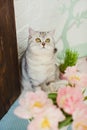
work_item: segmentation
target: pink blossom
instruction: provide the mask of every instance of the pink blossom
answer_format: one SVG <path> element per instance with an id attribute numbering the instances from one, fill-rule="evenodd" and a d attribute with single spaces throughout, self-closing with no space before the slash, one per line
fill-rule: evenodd
<path id="1" fill-rule="evenodd" d="M 58 122 L 64 120 L 65 118 L 61 111 L 59 111 L 61 110 L 57 108 L 53 106 L 53 107 L 48 108 L 42 113 L 35 117 L 37 118 L 33 119 L 31 123 L 29 124 L 28 129 L 29 130 L 58 130 Z"/>
<path id="2" fill-rule="evenodd" d="M 82 88 L 86 88 L 87 86 L 87 74 L 82 73 L 77 71 L 77 70 L 76 66 L 71 66 L 73 67 L 67 67 L 66 71 L 65 72 L 64 76 L 66 79 L 67 81 L 68 79 L 69 84 L 71 84 L 73 86 Z"/>
<path id="3" fill-rule="evenodd" d="M 73 87 L 66 86 L 68 87 L 59 88 L 58 92 L 57 101 L 58 106 L 63 109 L 63 110 L 69 114 L 73 114 L 73 113 L 77 107 L 78 104 L 82 102 L 83 102 L 83 97 L 82 93 L 80 89 L 76 87 L 75 88 Z"/>
<path id="4" fill-rule="evenodd" d="M 76 83 L 76 87 L 85 88 L 87 88 L 87 74 L 80 74 L 79 78 L 80 80 Z"/>
<path id="5" fill-rule="evenodd" d="M 71 66 L 73 67 L 67 67 L 65 71 L 64 77 L 65 77 L 67 81 L 68 79 L 69 85 L 70 83 L 73 87 L 79 80 L 79 75 L 76 74 L 78 73 L 77 70 L 76 66 Z"/>
<path id="6" fill-rule="evenodd" d="M 73 117 L 73 121 L 72 126 L 73 130 L 87 130 L 87 105 L 83 104 L 85 105 L 80 106 L 80 110 L 79 108 L 78 110 L 74 112 Z"/>
<path id="7" fill-rule="evenodd" d="M 29 119 L 30 118 L 34 117 L 41 112 L 45 110 L 43 109 L 47 109 L 48 107 L 53 105 L 52 100 L 48 99 L 48 97 L 46 93 L 40 90 L 39 91 L 33 92 L 27 92 L 24 98 L 19 100 L 19 106 L 15 109 L 14 113 L 21 118 Z"/>
<path id="8" fill-rule="evenodd" d="M 66 77 L 66 78 L 73 74 L 76 74 L 77 72 L 77 67 L 75 66 L 70 66 L 66 68 L 65 72 L 64 77 Z"/>

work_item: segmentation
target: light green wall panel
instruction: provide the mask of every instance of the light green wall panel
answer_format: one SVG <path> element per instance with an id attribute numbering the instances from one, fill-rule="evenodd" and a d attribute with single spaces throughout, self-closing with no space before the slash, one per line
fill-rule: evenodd
<path id="1" fill-rule="evenodd" d="M 79 55 L 79 57 L 82 57 L 87 56 L 87 43 L 83 43 L 85 44 L 80 44 L 74 47 L 72 47 L 72 49 L 78 51 Z"/>
<path id="2" fill-rule="evenodd" d="M 78 51 L 79 55 L 79 57 L 87 56 L 87 0 L 67 0 L 67 3 L 66 0 L 61 0 L 60 2 L 59 11 L 61 15 L 62 18 L 63 16 L 65 21 L 63 24 L 61 21 L 61 23 L 63 27 L 61 31 L 61 34 L 58 40 L 59 43 L 61 40 L 62 46 L 63 46 L 61 51 L 60 51 L 58 56 L 61 57 L 62 57 L 62 56 L 64 52 L 67 48 L 71 48 L 77 51 Z M 65 16 L 67 17 L 64 17 Z"/>

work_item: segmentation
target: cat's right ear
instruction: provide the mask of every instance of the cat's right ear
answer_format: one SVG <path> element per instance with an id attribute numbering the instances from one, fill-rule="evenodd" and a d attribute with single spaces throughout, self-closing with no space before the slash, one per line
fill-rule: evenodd
<path id="1" fill-rule="evenodd" d="M 37 32 L 35 31 L 31 28 L 29 28 L 29 35 L 32 36 Z"/>
<path id="2" fill-rule="evenodd" d="M 51 35 L 49 36 L 54 36 L 55 32 L 55 30 L 54 30 L 47 32 Z"/>

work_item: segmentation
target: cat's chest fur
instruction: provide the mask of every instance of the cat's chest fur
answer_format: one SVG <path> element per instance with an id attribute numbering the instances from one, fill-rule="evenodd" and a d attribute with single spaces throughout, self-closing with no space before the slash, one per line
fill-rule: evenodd
<path id="1" fill-rule="evenodd" d="M 46 80 L 53 75 L 54 75 L 55 71 L 55 58 L 54 54 L 49 54 L 51 53 L 48 54 L 44 51 L 45 52 L 38 55 L 39 54 L 34 55 L 36 54 L 32 54 L 28 52 L 27 56 L 26 54 L 28 69 L 28 73 L 30 77 L 33 81 L 33 83 L 35 86 L 38 85 Z"/>

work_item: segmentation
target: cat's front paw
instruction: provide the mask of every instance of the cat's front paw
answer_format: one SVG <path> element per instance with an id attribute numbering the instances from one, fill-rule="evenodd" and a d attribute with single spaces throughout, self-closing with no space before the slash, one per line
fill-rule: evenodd
<path id="1" fill-rule="evenodd" d="M 45 84 L 44 83 L 41 87 L 41 89 L 49 93 L 52 92 L 57 92 L 59 88 L 66 86 L 68 83 L 66 80 L 58 80 L 60 81 L 56 81 L 49 83 L 49 82 Z"/>
<path id="2" fill-rule="evenodd" d="M 41 89 L 46 92 L 49 93 L 53 92 L 57 92 L 58 88 L 56 87 L 55 82 L 50 82 L 52 83 L 48 82 L 45 84 L 45 83 L 41 85 Z"/>

